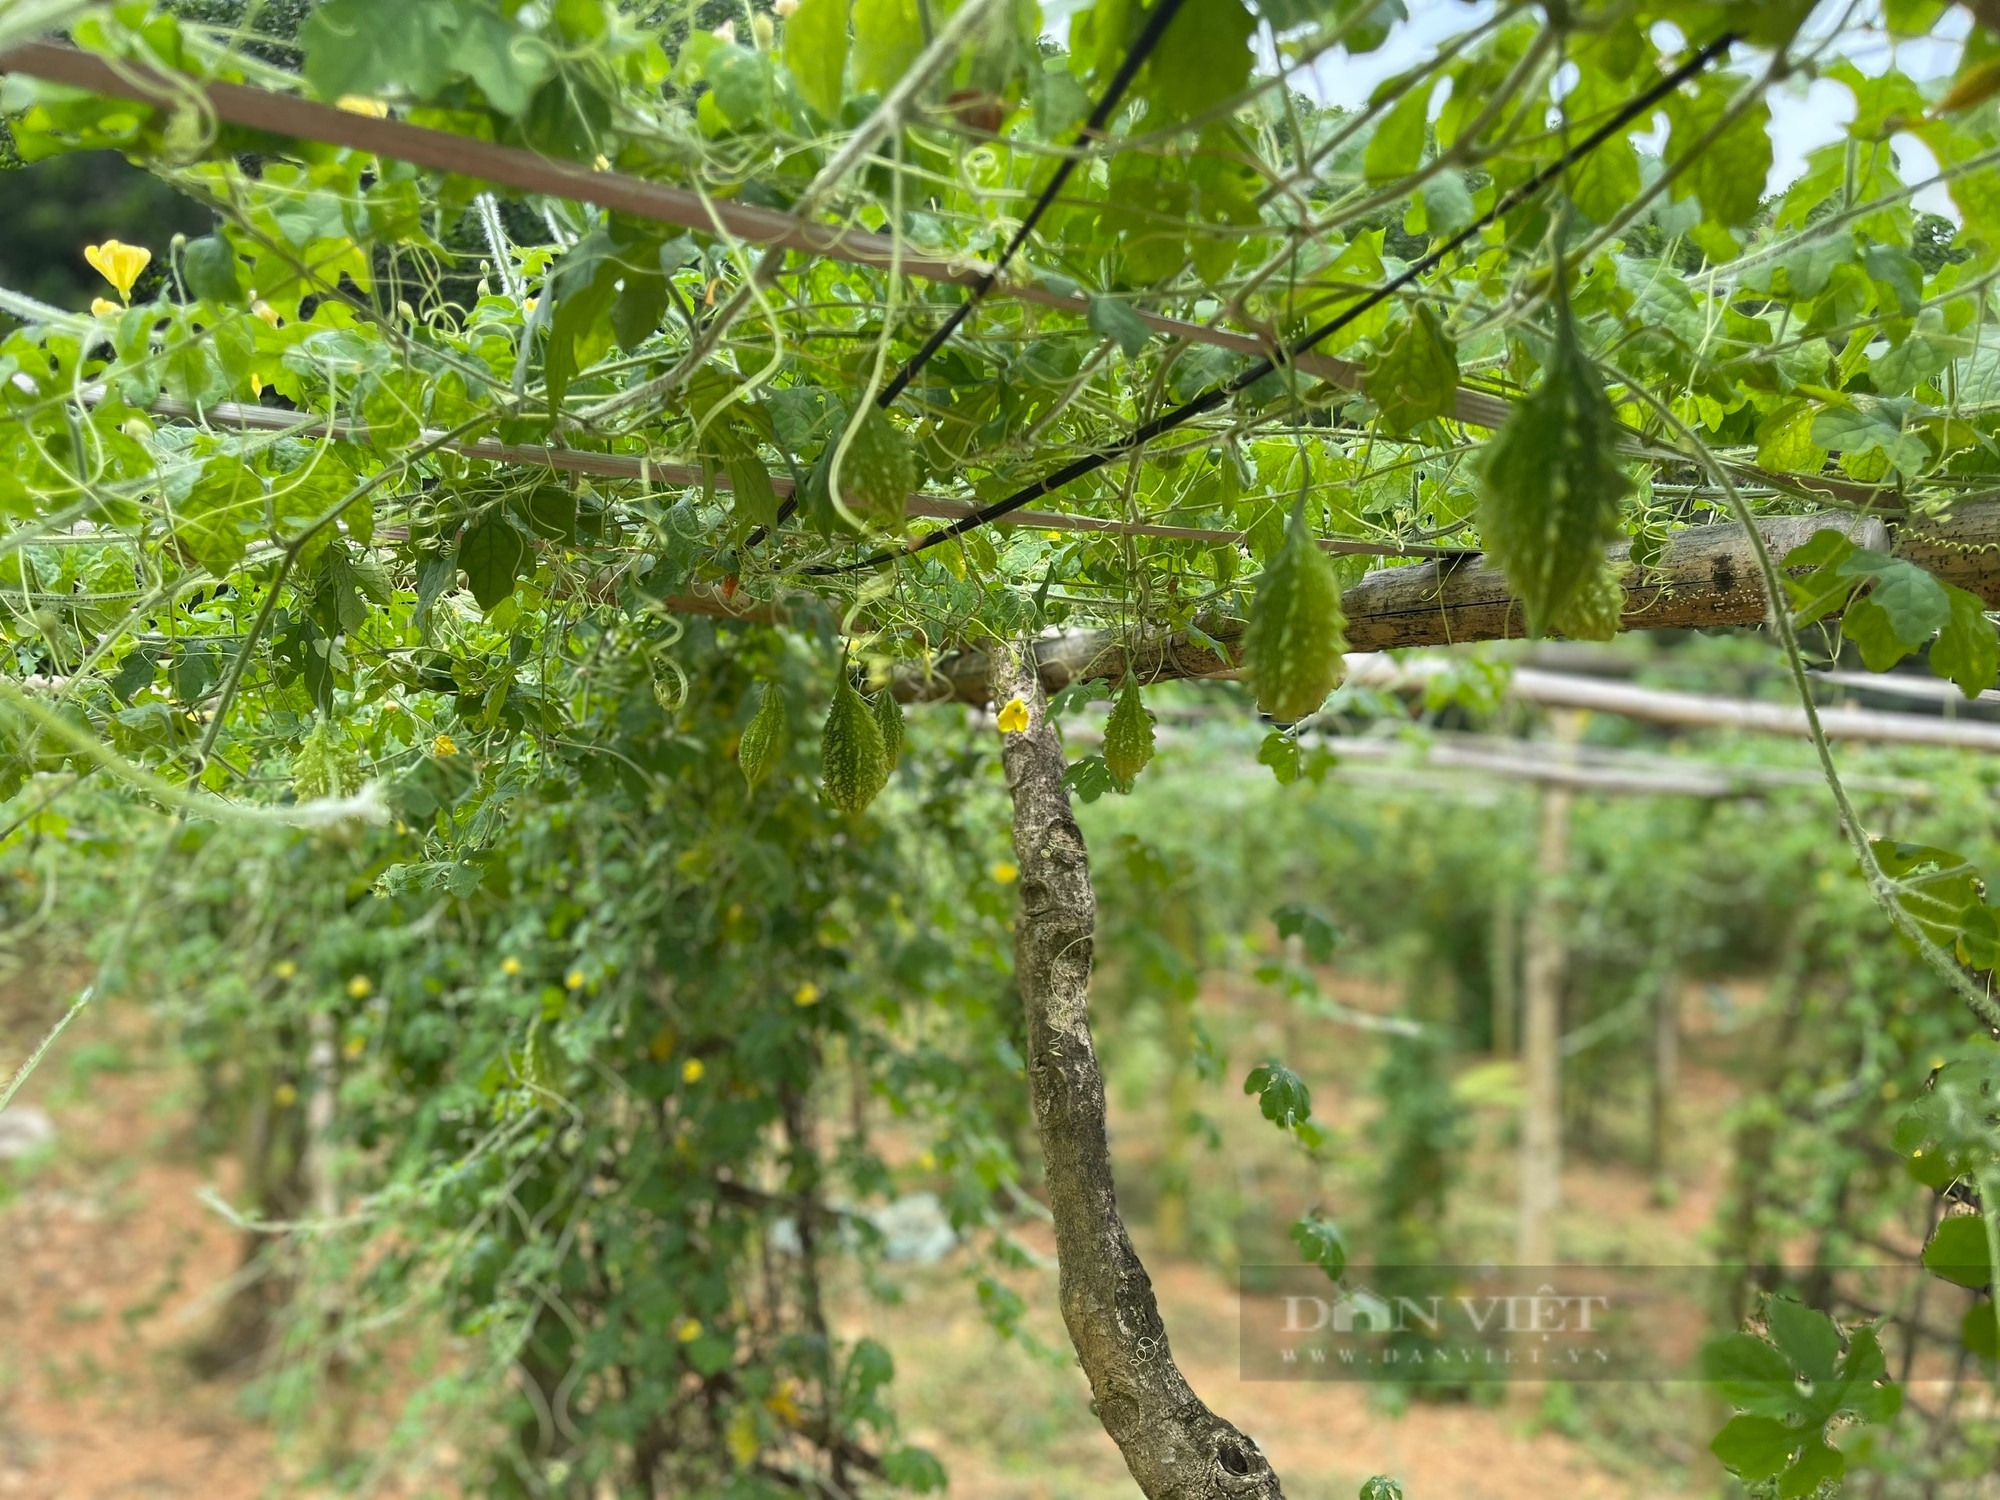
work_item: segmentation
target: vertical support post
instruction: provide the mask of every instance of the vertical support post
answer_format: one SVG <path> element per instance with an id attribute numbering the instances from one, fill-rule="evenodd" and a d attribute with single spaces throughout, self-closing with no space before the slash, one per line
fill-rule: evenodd
<path id="1" fill-rule="evenodd" d="M 1554 1218 L 1560 1202 L 1561 1136 L 1561 1003 L 1568 958 L 1564 931 L 1565 895 L 1573 789 L 1551 783 L 1542 788 L 1535 885 L 1526 925 L 1522 1016 L 1523 1102 L 1516 1263 L 1526 1266 L 1547 1266 L 1555 1259 Z M 1584 716 L 1573 712 L 1552 715 L 1559 755 L 1568 760 L 1581 734 Z"/>
<path id="2" fill-rule="evenodd" d="M 1512 1057 L 1517 1049 L 1517 1023 L 1519 1004 L 1519 914 L 1515 887 L 1503 881 L 1495 891 L 1490 934 L 1491 1050 L 1495 1057 Z"/>

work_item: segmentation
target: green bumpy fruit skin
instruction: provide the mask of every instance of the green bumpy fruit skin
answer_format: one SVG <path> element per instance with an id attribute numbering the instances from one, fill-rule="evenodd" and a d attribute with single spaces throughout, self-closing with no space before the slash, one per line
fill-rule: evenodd
<path id="1" fill-rule="evenodd" d="M 1107 769 L 1121 791 L 1128 790 L 1156 753 L 1153 717 L 1144 706 L 1136 679 L 1128 678 L 1106 722 L 1102 753 Z"/>
<path id="2" fill-rule="evenodd" d="M 1315 545 L 1309 533 L 1301 505 L 1294 507 L 1283 548 L 1274 556 L 1259 581 L 1243 641 L 1244 664 L 1260 710 L 1280 723 L 1296 722 L 1316 711 L 1341 680 L 1345 643 L 1338 576 L 1330 558 Z"/>
<path id="3" fill-rule="evenodd" d="M 873 702 L 874 717 L 881 733 L 887 771 L 893 771 L 899 762 L 905 728 L 902 712 L 890 686 L 886 683 Z"/>
<path id="4" fill-rule="evenodd" d="M 767 776 L 779 760 L 788 732 L 788 712 L 782 692 L 775 684 L 766 684 L 758 708 L 740 738 L 738 748 L 739 768 L 752 789 Z"/>
<path id="5" fill-rule="evenodd" d="M 1596 371 L 1580 345 L 1565 289 L 1559 287 L 1555 348 L 1541 387 L 1522 402 L 1486 450 L 1479 474 L 1478 527 L 1489 559 L 1500 567 L 1523 604 L 1528 635 L 1538 637 L 1554 626 L 1586 639 L 1602 628 L 1608 596 L 1604 548 L 1620 536 L 1621 505 L 1633 485 L 1614 460 L 1617 420 Z"/>
<path id="6" fill-rule="evenodd" d="M 866 809 L 887 782 L 888 764 L 880 728 L 867 703 L 848 680 L 844 666 L 829 710 L 822 737 L 822 786 L 829 803 L 852 816 Z"/>
<path id="7" fill-rule="evenodd" d="M 906 499 L 917 487 L 916 453 L 908 437 L 889 418 L 871 405 L 851 438 L 840 465 L 839 491 L 848 514 L 867 527 L 886 532 L 900 529 L 906 512 Z M 831 469 L 841 439 L 838 435 L 828 446 L 810 477 L 803 507 L 808 522 L 824 535 L 852 534 L 853 528 L 833 502 Z"/>
<path id="8" fill-rule="evenodd" d="M 1624 605 L 1624 594 L 1619 574 L 1608 567 L 1600 566 L 1588 576 L 1561 611 L 1549 622 L 1558 633 L 1572 640 L 1609 641 L 1617 635 Z"/>

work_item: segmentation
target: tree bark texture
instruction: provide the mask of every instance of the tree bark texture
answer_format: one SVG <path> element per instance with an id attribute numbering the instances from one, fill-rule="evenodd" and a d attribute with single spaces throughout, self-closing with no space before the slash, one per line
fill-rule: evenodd
<path id="1" fill-rule="evenodd" d="M 1555 1260 L 1554 1218 L 1560 1203 L 1561 1131 L 1561 1001 L 1567 966 L 1563 885 L 1567 874 L 1570 813 L 1575 793 L 1567 786 L 1552 784 L 1542 788 L 1536 878 L 1525 938 L 1522 1033 L 1523 1087 L 1517 1265 L 1548 1266 Z M 1567 714 L 1556 720 L 1558 740 L 1573 745 L 1580 734 L 1580 715 Z"/>
<path id="2" fill-rule="evenodd" d="M 1016 976 L 1027 1018 L 1029 1082 L 1057 1241 L 1061 1307 L 1068 1332 L 1092 1388 L 1095 1411 L 1148 1500 L 1281 1500 L 1280 1481 L 1254 1442 L 1206 1407 L 1176 1367 L 1149 1278 L 1119 1216 L 1108 1149 L 1104 1086 L 1090 1030 L 1087 996 L 1093 957 L 1095 909 L 1087 852 L 1063 779 L 1066 758 L 1030 652 L 995 651 L 990 677 L 995 702 L 1019 698 L 1029 712 L 1028 728 L 1003 736 L 1003 761 L 1012 802 L 1020 904 L 1016 929 Z"/>

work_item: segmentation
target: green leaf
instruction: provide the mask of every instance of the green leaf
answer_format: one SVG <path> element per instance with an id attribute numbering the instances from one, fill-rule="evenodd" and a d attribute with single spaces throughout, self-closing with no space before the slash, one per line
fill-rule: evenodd
<path id="1" fill-rule="evenodd" d="M 580 364 L 579 343 L 588 340 L 611 305 L 622 268 L 610 238 L 600 231 L 578 242 L 564 257 L 552 279 L 556 301 L 545 354 L 544 380 L 551 408 L 559 407 Z"/>
<path id="2" fill-rule="evenodd" d="M 1298 903 L 1289 903 L 1276 909 L 1272 915 L 1280 939 L 1299 936 L 1312 962 L 1327 963 L 1341 940 L 1340 930 L 1323 915 Z"/>
<path id="3" fill-rule="evenodd" d="M 475 599 L 483 610 L 490 611 L 512 594 L 516 577 L 528 567 L 530 550 L 527 538 L 511 523 L 498 515 L 485 518 L 465 533 L 459 544 L 456 563 L 465 573 Z"/>
<path id="4" fill-rule="evenodd" d="M 1256 21 L 1240 0 L 1188 0 L 1174 16 L 1147 63 L 1140 90 L 1162 123 L 1186 119 L 1237 94 L 1249 81 L 1253 60 L 1250 44 Z"/>
<path id="5" fill-rule="evenodd" d="M 745 129 L 762 118 L 770 102 L 770 81 L 767 63 L 761 54 L 734 43 L 724 43 L 711 50 L 705 63 L 704 74 L 718 105 L 731 124 Z"/>
<path id="6" fill-rule="evenodd" d="M 923 49 L 924 39 L 916 0 L 854 0 L 852 13 L 854 24 L 853 58 L 856 84 L 858 88 L 883 94 L 901 78 Z"/>
<path id="7" fill-rule="evenodd" d="M 1842 609 L 1855 590 L 1855 581 L 1840 571 L 1840 567 L 1856 550 L 1855 544 L 1842 533 L 1828 528 L 1816 531 L 1810 539 L 1786 554 L 1779 565 L 1787 572 L 1785 583 L 1793 602 L 1795 623 L 1803 626 Z M 1811 569 L 1804 578 L 1789 576 L 1800 569 Z"/>
<path id="8" fill-rule="evenodd" d="M 1756 216 L 1773 158 L 1768 107 L 1760 97 L 1715 139 L 1704 145 L 1708 132 L 1720 123 L 1745 81 L 1736 75 L 1714 74 L 1701 78 L 1693 95 L 1683 91 L 1670 95 L 1665 106 L 1672 124 L 1664 158 L 1670 166 L 1693 158 L 1676 188 L 1676 197 L 1684 197 L 1690 189 L 1700 200 L 1708 219 L 1729 228 L 1748 224 Z"/>
<path id="9" fill-rule="evenodd" d="M 1093 803 L 1106 793 L 1116 789 L 1116 784 L 1102 756 L 1093 754 L 1067 765 L 1063 778 L 1064 784 L 1085 804 Z"/>
<path id="10" fill-rule="evenodd" d="M 186 498 L 174 507 L 174 532 L 188 552 L 218 579 L 225 576 L 244 558 L 248 537 L 263 530 L 265 494 L 261 480 L 238 459 L 225 453 L 206 459 L 200 476 Z"/>
<path id="11" fill-rule="evenodd" d="M 1311 1092 L 1299 1076 L 1281 1063 L 1273 1061 L 1253 1069 L 1246 1076 L 1243 1093 L 1258 1096 L 1260 1111 L 1266 1119 L 1287 1130 L 1311 1117 Z"/>
<path id="12" fill-rule="evenodd" d="M 1857 581 L 1873 580 L 1868 597 L 1887 617 L 1889 625 L 1906 650 L 1914 651 L 1951 621 L 1951 603 L 1944 584 L 1920 566 L 1864 548 L 1856 548 L 1839 566 L 1840 575 Z"/>
<path id="13" fill-rule="evenodd" d="M 1606 566 L 1605 548 L 1621 536 L 1621 504 L 1633 485 L 1615 460 L 1618 422 L 1593 365 L 1582 351 L 1566 292 L 1559 287 L 1555 344 L 1542 384 L 1515 408 L 1502 430 L 1487 446 L 1479 475 L 1478 526 L 1489 558 L 1501 567 L 1523 604 L 1527 634 L 1539 637 L 1559 620 L 1578 595 L 1597 587 Z"/>
<path id="14" fill-rule="evenodd" d="M 1364 153 L 1363 166 L 1369 185 L 1388 183 L 1411 175 L 1420 165 L 1427 139 L 1429 99 L 1433 89 L 1420 81 L 1378 122 Z"/>
<path id="15" fill-rule="evenodd" d="M 1358 1493 L 1358 1500 L 1404 1500 L 1403 1490 L 1398 1482 L 1387 1476 L 1373 1475 L 1363 1483 Z"/>
<path id="16" fill-rule="evenodd" d="M 1318 1266 L 1333 1280 L 1338 1281 L 1347 1266 L 1348 1254 L 1344 1238 L 1337 1226 L 1316 1212 L 1296 1221 L 1289 1230 L 1289 1236 L 1306 1260 Z"/>
<path id="17" fill-rule="evenodd" d="M 782 57 L 802 100 L 824 121 L 831 123 L 840 120 L 848 46 L 848 0 L 802 0 L 798 8 L 785 22 L 782 43 Z"/>
<path id="18" fill-rule="evenodd" d="M 213 234 L 187 242 L 182 251 L 182 275 L 189 293 L 198 299 L 221 305 L 241 305 L 246 299 L 234 251 L 228 241 L 219 235 Z"/>
<path id="19" fill-rule="evenodd" d="M 1796 1409 L 1798 1403 L 1793 1366 L 1788 1358 L 1767 1342 L 1747 1333 L 1735 1333 L 1713 1341 L 1704 1348 L 1701 1361 L 1704 1376 L 1731 1405 L 1764 1415 L 1782 1417 Z"/>
<path id="20" fill-rule="evenodd" d="M 453 70 L 455 43 L 461 17 L 452 0 L 328 0 L 311 11 L 299 35 L 306 79 L 320 98 L 330 102 L 349 95 L 368 97 L 396 91 L 424 101 L 439 92 Z"/>
<path id="21" fill-rule="evenodd" d="M 1116 342 L 1127 357 L 1136 356 L 1154 336 L 1153 331 L 1126 301 L 1093 293 L 1089 299 L 1087 322 L 1091 329 L 1102 337 Z"/>
<path id="22" fill-rule="evenodd" d="M 450 49 L 452 67 L 472 78 L 493 108 L 505 115 L 518 117 L 525 111 L 555 65 L 548 42 L 476 2 L 461 6 L 461 22 Z"/>
<path id="23" fill-rule="evenodd" d="M 1928 655 L 1932 672 L 1955 683 L 1969 700 L 1977 697 L 1981 692 L 1993 687 L 2000 676 L 2000 638 L 1986 612 L 1984 602 L 1977 596 L 1954 585 L 1944 585 L 1950 602 L 1950 617 Z"/>
<path id="24" fill-rule="evenodd" d="M 1940 1221 L 1921 1258 L 1926 1268 L 1943 1279 L 1974 1290 L 1983 1290 L 1993 1283 L 1994 1275 L 1984 1218 L 1978 1213 L 1949 1217 Z"/>
<path id="25" fill-rule="evenodd" d="M 1389 430 L 1398 434 L 1408 433 L 1425 421 L 1454 411 L 1459 370 L 1455 347 L 1428 304 L 1419 304 L 1368 377 L 1367 393 L 1380 409 Z"/>
<path id="26" fill-rule="evenodd" d="M 1785 1298 L 1772 1298 L 1767 1305 L 1766 1315 L 1771 1341 L 1809 1381 L 1820 1382 L 1832 1379 L 1840 1356 L 1840 1335 L 1832 1320 L 1823 1312 Z"/>
<path id="27" fill-rule="evenodd" d="M 1280 730 L 1271 730 L 1261 742 L 1257 756 L 1257 762 L 1270 768 L 1281 787 L 1296 782 L 1302 773 L 1302 755 L 1297 740 Z"/>
<path id="28" fill-rule="evenodd" d="M 1846 1461 L 1844 1454 L 1827 1444 L 1816 1432 L 1780 1478 L 1779 1493 L 1782 1500 L 1801 1500 L 1816 1493 L 1824 1485 L 1837 1482 L 1844 1476 Z"/>
<path id="29" fill-rule="evenodd" d="M 1731 1419 L 1711 1441 L 1710 1450 L 1726 1467 L 1747 1483 L 1775 1477 L 1789 1465 L 1803 1437 L 1802 1431 L 1770 1417 L 1740 1414 Z"/>

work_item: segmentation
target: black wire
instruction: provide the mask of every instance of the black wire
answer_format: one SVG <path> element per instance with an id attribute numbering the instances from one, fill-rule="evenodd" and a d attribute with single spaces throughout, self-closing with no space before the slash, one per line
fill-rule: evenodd
<path id="1" fill-rule="evenodd" d="M 887 409 L 989 292 L 1062 189 L 1080 161 L 1084 148 L 1100 135 L 1139 70 L 1163 36 L 1184 0 L 1160 0 L 1119 66 L 1105 92 L 1071 144 L 1070 148 L 995 263 L 981 276 L 963 302 L 900 369 L 876 399 L 879 407 Z"/>
<path id="2" fill-rule="evenodd" d="M 999 257 L 972 287 L 968 295 L 916 353 L 906 360 L 876 398 L 877 407 L 886 411 L 989 292 L 1054 201 L 1081 160 L 1084 149 L 1101 134 L 1134 78 L 1160 41 L 1185 0 L 1160 0 L 1122 61 L 1103 94 L 1074 139 L 1048 184 L 1044 187 Z M 780 525 L 796 513 L 800 498 L 796 493 L 785 500 L 776 516 Z M 750 546 L 762 539 L 762 532 L 750 539 Z"/>
<path id="3" fill-rule="evenodd" d="M 1428 273 L 1484 229 L 1529 199 L 1560 174 L 1701 71 L 1736 41 L 1734 33 L 1724 33 L 1625 105 L 1611 119 L 1497 200 L 1490 209 L 1393 279 L 1285 348 L 1283 357 L 1287 364 Z M 1275 359 L 1264 355 L 1230 380 L 1139 426 L 1116 444 L 1082 456 L 1043 478 L 940 529 L 903 548 L 883 551 L 853 564 L 802 568 L 804 576 L 837 576 L 870 568 L 919 552 L 986 525 L 1126 455 L 1158 437 L 1218 407 L 1279 368 Z"/>

